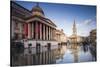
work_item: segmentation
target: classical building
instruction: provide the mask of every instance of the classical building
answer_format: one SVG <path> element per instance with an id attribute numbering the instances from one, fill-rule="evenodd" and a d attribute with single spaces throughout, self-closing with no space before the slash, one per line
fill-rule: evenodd
<path id="1" fill-rule="evenodd" d="M 73 29 L 73 33 L 70 37 L 71 44 L 72 43 L 77 43 L 77 30 L 75 20 L 74 21 L 73 26 L 72 31 Z"/>
<path id="2" fill-rule="evenodd" d="M 61 30 L 56 29 L 56 40 L 57 40 L 59 44 L 63 44 L 67 42 L 67 37 L 64 32 L 62 28 Z"/>
<path id="3" fill-rule="evenodd" d="M 27 9 L 22 6 L 21 6 L 18 4 L 14 2 L 11 2 L 11 39 L 14 41 L 20 41 L 24 43 L 24 47 L 26 48 L 30 45 L 28 44 L 31 44 L 31 47 L 35 47 L 37 44 L 40 45 L 44 46 L 48 44 L 53 45 L 57 45 L 57 41 L 55 39 L 55 34 L 56 26 L 50 19 L 46 18 L 45 14 L 41 7 L 40 7 L 38 3 L 33 7 L 31 11 Z"/>
<path id="4" fill-rule="evenodd" d="M 90 43 L 94 45 L 95 47 L 96 43 L 96 29 L 94 29 L 90 31 L 89 40 L 90 38 Z"/>
<path id="5" fill-rule="evenodd" d="M 95 60 L 97 60 L 97 35 L 96 37 L 97 33 L 97 31 L 98 30 L 94 29 L 90 31 L 89 39 L 90 41 L 90 49 L 91 53 L 94 57 Z"/>

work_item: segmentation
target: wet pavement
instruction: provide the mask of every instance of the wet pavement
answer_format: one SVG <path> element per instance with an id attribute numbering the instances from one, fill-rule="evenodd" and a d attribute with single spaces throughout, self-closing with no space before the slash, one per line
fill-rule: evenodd
<path id="1" fill-rule="evenodd" d="M 85 62 L 96 61 L 96 53 L 94 52 L 90 49 L 91 47 L 90 45 L 86 45 L 84 46 L 79 44 L 76 46 L 74 45 L 73 47 L 73 44 L 68 44 L 70 45 L 62 45 L 56 46 L 52 46 L 51 49 L 49 49 L 46 47 L 32 48 L 22 49 L 18 50 L 20 49 L 12 49 L 13 53 L 12 51 L 11 61 L 11 65 L 13 66 L 17 66 L 30 65 L 35 65 L 50 64 L 57 64 L 70 63 Z"/>

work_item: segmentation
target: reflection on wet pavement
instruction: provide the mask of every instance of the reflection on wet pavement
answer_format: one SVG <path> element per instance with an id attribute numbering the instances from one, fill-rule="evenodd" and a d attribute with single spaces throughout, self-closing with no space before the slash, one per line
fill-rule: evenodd
<path id="1" fill-rule="evenodd" d="M 74 48 L 74 47 L 71 46 L 73 45 L 59 45 L 61 46 L 56 47 L 58 46 L 52 46 L 51 49 L 49 49 L 46 47 L 41 47 L 37 49 L 38 48 L 28 48 L 23 50 L 19 50 L 13 49 L 11 61 L 11 64 L 15 66 L 26 65 L 35 65 L 50 64 L 56 64 L 54 63 L 58 64 L 65 63 L 82 62 L 95 61 L 96 59 L 96 57 L 95 57 L 93 52 L 90 50 L 90 46 L 88 45 L 85 46 L 79 45 Z"/>

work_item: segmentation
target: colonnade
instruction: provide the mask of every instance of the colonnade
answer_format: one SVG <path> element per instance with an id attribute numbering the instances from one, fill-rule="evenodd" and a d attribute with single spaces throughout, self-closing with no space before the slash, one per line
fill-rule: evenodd
<path id="1" fill-rule="evenodd" d="M 50 26 L 37 21 L 32 22 L 28 23 L 28 38 L 31 39 L 32 38 L 38 40 L 54 40 L 55 34 L 55 29 Z"/>

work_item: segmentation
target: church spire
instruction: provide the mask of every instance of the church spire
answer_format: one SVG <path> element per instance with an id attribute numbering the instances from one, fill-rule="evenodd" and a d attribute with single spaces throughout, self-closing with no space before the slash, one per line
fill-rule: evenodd
<path id="1" fill-rule="evenodd" d="M 75 24 L 75 20 L 74 18 L 73 29 L 73 34 L 77 35 L 75 34 L 77 34 L 76 23 Z"/>

